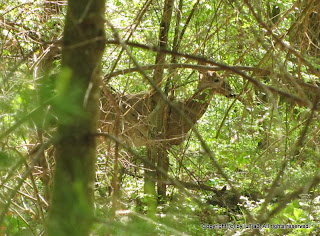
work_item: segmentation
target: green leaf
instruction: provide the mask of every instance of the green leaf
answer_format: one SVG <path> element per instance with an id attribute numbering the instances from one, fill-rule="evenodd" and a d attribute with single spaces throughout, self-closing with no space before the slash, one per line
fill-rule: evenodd
<path id="1" fill-rule="evenodd" d="M 303 212 L 302 210 L 298 208 L 294 208 L 293 213 L 294 216 L 296 220 L 299 220 L 301 215 Z"/>

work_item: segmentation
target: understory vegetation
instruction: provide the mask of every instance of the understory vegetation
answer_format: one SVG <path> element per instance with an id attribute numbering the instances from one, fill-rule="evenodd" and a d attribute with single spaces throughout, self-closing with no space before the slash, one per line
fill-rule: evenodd
<path id="1" fill-rule="evenodd" d="M 320 141 L 320 86 L 320 2 L 315 0 L 260 1 L 180 0 L 151 1 L 104 0 L 78 1 L 17 0 L 0 3 L 0 235 L 320 235 L 320 197 L 319 193 Z"/>

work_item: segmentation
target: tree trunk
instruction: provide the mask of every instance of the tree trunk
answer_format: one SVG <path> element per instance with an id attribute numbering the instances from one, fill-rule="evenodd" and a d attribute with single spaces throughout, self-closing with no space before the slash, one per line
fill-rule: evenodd
<path id="1" fill-rule="evenodd" d="M 162 114 L 166 104 L 161 99 L 158 93 L 155 92 L 153 96 L 150 98 L 149 109 L 154 113 L 153 115 L 154 119 L 150 120 L 150 127 L 153 127 L 149 134 L 149 139 L 154 139 L 159 140 L 163 139 L 165 133 L 165 127 L 163 127 L 163 118 L 166 114 Z M 165 3 L 162 18 L 160 25 L 159 44 L 160 48 L 166 49 L 168 40 L 168 32 L 169 32 L 173 6 L 174 0 L 166 0 Z M 147 154 L 149 159 L 154 165 L 158 164 L 161 169 L 162 162 L 165 158 L 166 153 L 166 149 L 159 145 L 149 145 Z M 161 52 L 157 52 L 156 63 L 158 66 L 155 68 L 153 80 L 159 87 L 163 79 L 163 72 L 164 68 L 160 65 L 166 63 L 165 62 L 165 54 Z M 145 193 L 155 194 L 155 180 L 157 177 L 155 170 L 149 171 L 146 170 L 145 181 Z M 162 182 L 158 182 L 158 187 L 162 188 L 163 186 Z M 159 190 L 157 191 L 162 195 L 166 195 L 163 193 L 163 189 Z M 161 174 L 158 174 L 158 178 L 163 178 Z M 147 169 L 153 169 L 147 166 L 146 165 Z M 155 143 L 154 141 L 149 143 Z"/>
<path id="2" fill-rule="evenodd" d="M 93 220 L 93 193 L 95 166 L 96 145 L 94 134 L 96 130 L 98 107 L 98 85 L 101 60 L 104 49 L 104 17 L 105 1 L 101 0 L 86 1 L 82 0 L 69 0 L 62 48 L 62 72 L 57 82 L 58 96 L 55 103 L 59 122 L 58 126 L 56 146 L 56 163 L 51 206 L 48 219 L 47 230 L 48 235 L 89 235 Z"/>

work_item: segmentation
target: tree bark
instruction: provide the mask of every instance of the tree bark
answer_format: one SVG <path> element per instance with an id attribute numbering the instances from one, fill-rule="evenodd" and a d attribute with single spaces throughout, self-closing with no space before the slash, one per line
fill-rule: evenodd
<path id="1" fill-rule="evenodd" d="M 164 132 L 163 121 L 163 110 L 166 104 L 161 99 L 157 92 L 151 93 L 154 94 L 150 99 L 149 105 L 149 109 L 153 112 L 152 120 L 149 121 L 151 129 L 148 136 L 150 140 L 158 139 L 159 140 L 163 139 Z M 170 27 L 173 6 L 174 0 L 166 0 L 164 4 L 164 9 L 160 25 L 159 42 L 159 47 L 165 49 L 167 48 L 168 34 Z M 149 161 L 155 165 L 157 163 L 161 165 L 161 160 L 165 159 L 166 151 L 161 145 L 147 145 L 147 156 Z M 146 165 L 145 182 L 145 193 L 155 195 L 155 181 L 157 177 L 155 170 L 150 167 Z M 153 79 L 156 84 L 160 86 L 163 79 L 164 68 L 160 65 L 165 63 L 165 53 L 158 52 L 156 58 L 156 67 L 154 73 Z M 164 178 L 159 173 L 158 178 Z M 163 195 L 163 190 L 161 190 L 159 195 Z M 164 185 L 161 183 L 159 183 L 158 187 Z"/>
<path id="2" fill-rule="evenodd" d="M 96 144 L 94 135 L 96 131 L 98 108 L 98 82 L 101 69 L 100 65 L 105 43 L 104 20 L 105 0 L 69 0 L 63 39 L 62 54 L 62 72 L 58 80 L 58 97 L 55 102 L 57 116 L 59 121 L 57 133 L 56 150 L 56 163 L 51 206 L 48 219 L 47 230 L 47 235 L 89 235 L 93 220 L 93 193 L 95 166 Z"/>

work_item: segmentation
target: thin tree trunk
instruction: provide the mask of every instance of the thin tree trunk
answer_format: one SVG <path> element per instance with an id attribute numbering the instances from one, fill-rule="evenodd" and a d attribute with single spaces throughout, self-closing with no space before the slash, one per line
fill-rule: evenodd
<path id="1" fill-rule="evenodd" d="M 101 67 L 100 69 L 101 60 L 104 49 L 104 17 L 105 0 L 95 0 L 91 1 L 81 0 L 69 0 L 64 33 L 62 52 L 62 72 L 58 80 L 58 97 L 56 100 L 56 109 L 59 120 L 56 145 L 56 163 L 51 206 L 48 219 L 47 230 L 47 234 L 52 236 L 73 235 L 89 235 L 93 220 L 93 190 L 95 167 L 96 145 L 94 134 L 96 130 L 98 109 L 98 83 Z"/>
<path id="2" fill-rule="evenodd" d="M 168 151 L 169 145 L 166 143 L 163 144 L 161 153 L 158 157 L 158 167 L 162 169 L 166 174 L 158 173 L 157 180 L 157 192 L 160 197 L 164 200 L 166 196 L 167 188 L 166 179 L 167 181 L 167 176 L 169 168 L 169 158 Z M 178 9 L 176 9 L 176 22 L 173 42 L 173 46 L 172 44 L 173 51 L 178 51 L 179 43 L 180 27 L 182 8 L 183 4 L 183 0 L 180 0 L 179 3 Z M 170 77 L 167 81 L 165 85 L 165 94 L 168 95 L 169 100 L 172 100 L 174 96 L 174 86 L 176 74 L 174 69 L 169 69 L 168 73 Z M 162 124 L 163 130 L 163 137 L 167 137 L 168 121 L 170 111 L 170 107 L 165 103 L 163 111 L 163 117 L 162 115 L 163 120 Z M 176 63 L 177 61 L 175 56 L 173 56 L 170 63 Z M 168 94 L 170 90 L 170 96 Z"/>
<path id="3" fill-rule="evenodd" d="M 149 106 L 150 110 L 154 113 L 154 119 L 150 120 L 150 127 L 153 127 L 149 133 L 149 137 L 151 140 L 156 139 L 162 139 L 164 130 L 163 123 L 163 110 L 165 103 L 161 99 L 159 95 L 155 92 L 153 96 L 150 99 Z M 160 25 L 159 44 L 160 48 L 167 48 L 168 36 L 174 1 L 172 0 L 166 0 L 165 2 L 163 14 L 162 19 Z M 150 161 L 155 164 L 164 158 L 166 151 L 164 148 L 159 145 L 150 145 L 146 147 L 148 148 L 147 154 Z M 158 52 L 156 58 L 156 62 L 159 66 L 155 67 L 154 75 L 153 79 L 156 84 L 160 86 L 163 79 L 163 74 L 164 68 L 160 64 L 165 64 L 165 54 L 161 52 Z M 154 170 L 150 171 L 146 171 L 145 180 L 145 192 L 150 194 L 155 195 L 155 180 L 157 177 Z M 146 169 L 152 169 L 148 165 Z"/>

